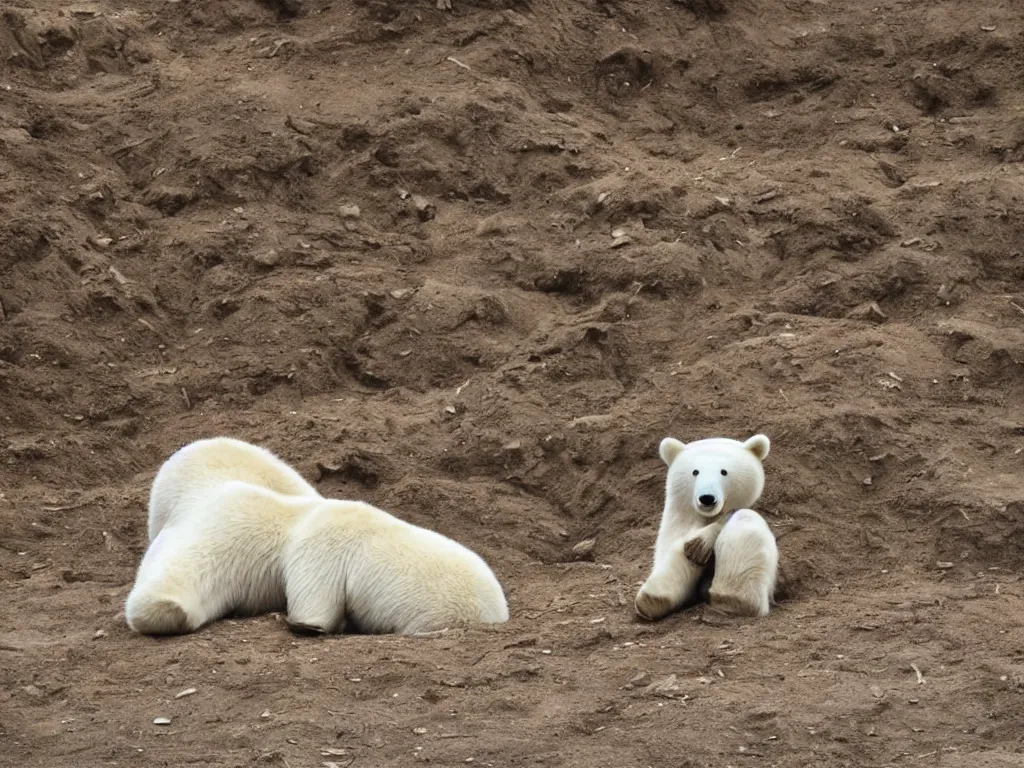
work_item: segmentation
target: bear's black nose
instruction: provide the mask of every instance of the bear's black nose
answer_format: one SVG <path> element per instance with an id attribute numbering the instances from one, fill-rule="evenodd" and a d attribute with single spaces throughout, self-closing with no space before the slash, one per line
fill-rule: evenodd
<path id="1" fill-rule="evenodd" d="M 702 506 L 709 507 L 714 506 L 716 499 L 713 495 L 706 494 L 699 496 L 698 500 Z"/>

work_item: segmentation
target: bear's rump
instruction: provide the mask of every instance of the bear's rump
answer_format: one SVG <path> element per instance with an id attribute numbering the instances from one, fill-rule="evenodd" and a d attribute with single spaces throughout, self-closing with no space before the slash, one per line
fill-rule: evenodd
<path id="1" fill-rule="evenodd" d="M 374 547 L 366 547 L 359 565 L 351 568 L 345 579 L 346 615 L 357 625 L 369 631 L 404 631 L 411 627 L 443 625 L 481 618 L 488 588 L 481 576 L 465 560 L 466 552 L 460 552 L 458 557 L 452 557 L 450 553 L 382 551 Z"/>

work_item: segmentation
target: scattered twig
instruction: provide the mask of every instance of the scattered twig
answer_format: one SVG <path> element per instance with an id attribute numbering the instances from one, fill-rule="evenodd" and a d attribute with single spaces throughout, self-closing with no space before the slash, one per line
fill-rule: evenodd
<path id="1" fill-rule="evenodd" d="M 561 611 L 562 609 L 575 606 L 579 604 L 579 600 L 568 604 L 554 607 L 540 611 L 536 613 L 527 615 L 526 618 L 533 620 L 543 615 L 553 612 Z"/>
<path id="2" fill-rule="evenodd" d="M 448 632 L 447 628 L 443 629 L 424 632 L 413 633 L 413 637 L 424 638 L 437 638 L 445 636 Z"/>
<path id="3" fill-rule="evenodd" d="M 92 502 L 87 501 L 83 501 L 75 504 L 63 506 L 46 506 L 42 507 L 43 511 L 50 512 L 59 512 L 77 509 L 84 506 Z"/>
<path id="4" fill-rule="evenodd" d="M 916 675 L 918 684 L 925 684 L 925 679 L 922 673 L 916 664 L 912 663 L 910 666 Z"/>
<path id="5" fill-rule="evenodd" d="M 192 410 L 192 405 L 189 396 L 186 389 L 183 386 L 181 389 L 181 393 L 187 410 Z"/>
<path id="6" fill-rule="evenodd" d="M 1009 304 L 1019 311 L 1022 314 L 1024 314 L 1024 307 L 1011 300 L 1009 300 Z"/>
<path id="7" fill-rule="evenodd" d="M 469 70 L 471 69 L 471 67 L 451 56 L 447 56 L 446 60 L 451 62 L 464 69 Z"/>

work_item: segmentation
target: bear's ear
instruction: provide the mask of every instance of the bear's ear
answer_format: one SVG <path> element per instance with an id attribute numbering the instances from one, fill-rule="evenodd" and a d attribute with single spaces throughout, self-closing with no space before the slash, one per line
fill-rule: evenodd
<path id="1" fill-rule="evenodd" d="M 765 435 L 759 434 L 750 438 L 744 442 L 744 447 L 751 451 L 762 463 L 768 456 L 770 449 L 770 439 Z"/>
<path id="2" fill-rule="evenodd" d="M 659 454 L 663 462 L 667 465 L 671 465 L 674 460 L 685 447 L 684 443 L 674 438 L 666 437 L 661 442 L 659 448 Z"/>

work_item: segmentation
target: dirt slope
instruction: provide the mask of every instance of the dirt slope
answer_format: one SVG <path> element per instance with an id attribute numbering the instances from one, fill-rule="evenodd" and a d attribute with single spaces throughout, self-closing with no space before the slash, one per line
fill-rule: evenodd
<path id="1" fill-rule="evenodd" d="M 0 765 L 20 766 L 456 766 L 1018 766 L 1023 688 L 1024 372 L 1024 17 L 1010 0 L 835 3 L 454 0 L 448 12 L 428 0 L 282 0 L 275 6 L 248 0 L 13 0 L 0 17 Z M 130 635 L 120 612 L 144 546 L 147 487 L 160 463 L 181 443 L 225 433 L 272 447 L 330 495 L 360 497 L 468 543 L 490 561 L 506 586 L 514 619 L 501 629 L 452 631 L 442 638 L 293 638 L 275 617 L 219 623 L 191 637 L 160 641 Z M 766 620 L 708 623 L 699 608 L 650 626 L 632 620 L 631 597 L 648 571 L 665 476 L 655 450 L 661 437 L 747 436 L 758 430 L 773 438 L 763 510 L 778 535 L 791 594 Z M 576 560 L 572 545 L 596 537 L 592 560 Z"/>

